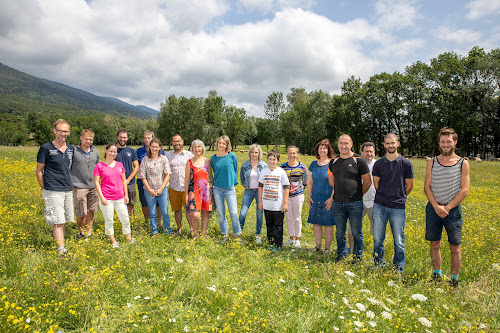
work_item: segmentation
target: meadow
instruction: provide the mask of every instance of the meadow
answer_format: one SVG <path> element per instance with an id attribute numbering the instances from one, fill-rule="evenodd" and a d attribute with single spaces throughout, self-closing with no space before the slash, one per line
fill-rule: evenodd
<path id="1" fill-rule="evenodd" d="M 428 242 L 424 240 L 426 199 L 423 190 L 425 160 L 412 160 L 415 170 L 415 186 L 407 202 L 406 248 L 407 262 L 403 277 L 394 274 L 391 269 L 372 270 L 373 239 L 368 230 L 368 219 L 364 219 L 365 250 L 362 264 L 353 266 L 346 262 L 334 264 L 334 257 L 308 252 L 314 246 L 312 226 L 307 223 L 308 207 L 303 208 L 302 249 L 283 248 L 279 253 L 271 252 L 265 244 L 255 245 L 255 204 L 249 211 L 241 245 L 235 242 L 220 243 L 218 220 L 210 220 L 209 237 L 194 242 L 187 237 L 149 237 L 149 225 L 144 222 L 138 202 L 132 225 L 136 244 L 124 244 L 119 222 L 115 224 L 118 240 L 124 245 L 113 250 L 104 234 L 103 218 L 99 212 L 96 216 L 93 239 L 77 242 L 75 224 L 67 224 L 66 237 L 70 258 L 58 259 L 51 231 L 44 221 L 41 191 L 35 177 L 37 147 L 0 147 L 0 332 L 319 332 L 500 332 L 500 162 L 471 163 L 471 190 L 463 205 L 465 223 L 462 249 L 463 263 L 458 290 L 451 290 L 446 283 L 431 286 L 428 281 L 432 271 Z M 443 240 L 443 273 L 449 277 L 449 253 L 445 234 Z M 393 254 L 392 237 L 388 227 L 386 243 L 386 260 L 390 262 Z M 237 153 L 240 164 L 248 157 L 243 153 Z M 308 165 L 314 157 L 303 156 L 301 160 Z M 240 185 L 237 189 L 239 203 L 244 191 Z M 288 238 L 285 226 L 284 240 Z"/>

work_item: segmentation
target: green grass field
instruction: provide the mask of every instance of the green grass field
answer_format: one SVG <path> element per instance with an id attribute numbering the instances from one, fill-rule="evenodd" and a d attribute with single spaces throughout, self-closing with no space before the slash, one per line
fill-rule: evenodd
<path id="1" fill-rule="evenodd" d="M 313 244 L 312 226 L 307 223 L 308 208 L 304 205 L 302 249 L 285 248 L 279 253 L 270 252 L 264 244 L 258 246 L 254 243 L 255 225 L 255 205 L 249 211 L 241 245 L 234 242 L 220 244 L 218 221 L 210 220 L 209 237 L 194 242 L 187 238 L 148 237 L 149 227 L 144 221 L 138 202 L 136 215 L 132 222 L 134 236 L 139 242 L 112 249 L 104 233 L 103 219 L 99 212 L 96 216 L 93 239 L 86 241 L 75 241 L 76 229 L 74 224 L 67 225 L 66 236 L 70 259 L 57 259 L 51 231 L 43 219 L 43 202 L 35 174 L 37 148 L 0 147 L 0 332 L 7 332 L 129 332 L 382 332 L 500 332 L 500 162 L 471 163 L 471 190 L 463 205 L 465 223 L 462 248 L 463 262 L 458 290 L 452 292 L 445 283 L 431 286 L 427 282 L 432 272 L 428 244 L 424 239 L 426 198 L 423 192 L 425 160 L 412 160 L 415 170 L 415 186 L 407 205 L 406 249 L 407 261 L 403 278 L 394 275 L 390 269 L 370 271 L 373 240 L 368 231 L 368 220 L 364 220 L 365 251 L 362 265 L 333 264 L 334 257 L 308 253 Z M 449 253 L 443 236 L 443 273 L 449 276 Z M 392 238 L 389 231 L 386 241 L 386 260 L 390 262 L 393 254 Z M 117 240 L 124 244 L 120 226 L 116 221 Z M 247 159 L 247 154 L 237 153 L 240 164 Z M 306 155 L 301 161 L 308 165 L 314 158 Z M 237 189 L 239 203 L 244 190 L 240 185 Z"/>

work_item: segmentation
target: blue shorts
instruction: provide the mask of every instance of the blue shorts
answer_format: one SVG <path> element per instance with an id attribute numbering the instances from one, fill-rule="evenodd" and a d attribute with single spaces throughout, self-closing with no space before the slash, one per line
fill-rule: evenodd
<path id="1" fill-rule="evenodd" d="M 311 224 L 315 224 L 323 226 L 333 226 L 335 225 L 332 206 L 329 211 L 326 208 L 326 202 L 314 201 L 311 205 L 311 207 L 309 211 L 308 220 L 307 222 Z"/>
<path id="2" fill-rule="evenodd" d="M 426 207 L 426 226 L 425 239 L 429 241 L 441 241 L 443 225 L 446 230 L 448 237 L 448 242 L 452 245 L 460 245 L 462 242 L 462 230 L 463 224 L 462 213 L 460 204 L 454 208 L 450 210 L 449 215 L 444 218 L 439 217 L 436 213 L 432 205 L 429 202 Z"/>
<path id="3" fill-rule="evenodd" d="M 145 191 L 142 179 L 137 179 L 137 182 L 136 180 L 139 195 L 139 199 L 142 207 L 147 207 L 147 203 L 146 198 L 144 192 Z"/>

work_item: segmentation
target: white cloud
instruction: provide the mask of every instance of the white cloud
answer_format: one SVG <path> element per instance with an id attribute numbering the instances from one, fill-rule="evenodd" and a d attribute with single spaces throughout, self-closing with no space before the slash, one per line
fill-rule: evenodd
<path id="1" fill-rule="evenodd" d="M 496 15 L 500 14 L 500 0 L 472 0 L 465 6 L 468 10 L 467 17 L 468 19 L 475 20 L 488 15 Z"/>
<path id="2" fill-rule="evenodd" d="M 301 9 L 308 10 L 313 8 L 316 4 L 316 0 L 239 0 L 239 2 L 243 8 L 249 11 L 256 11 L 261 13 L 266 14 L 276 11 L 279 11 L 285 9 Z"/>
<path id="3" fill-rule="evenodd" d="M 450 27 L 442 26 L 435 31 L 434 36 L 441 40 L 453 42 L 457 44 L 471 44 L 478 43 L 481 37 L 481 35 L 479 32 L 468 29 L 458 29 L 454 30 Z"/>
<path id="4" fill-rule="evenodd" d="M 400 30 L 406 28 L 415 26 L 415 21 L 419 16 L 418 10 L 416 6 L 416 0 L 378 0 L 375 4 L 375 12 L 378 17 L 378 26 L 391 30 Z"/>

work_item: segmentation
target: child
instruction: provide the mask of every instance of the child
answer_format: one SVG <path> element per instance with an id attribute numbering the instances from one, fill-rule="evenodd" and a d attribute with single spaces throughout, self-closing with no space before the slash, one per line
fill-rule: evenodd
<path id="1" fill-rule="evenodd" d="M 271 150 L 268 154 L 268 166 L 262 170 L 259 176 L 259 186 L 258 190 L 259 204 L 259 209 L 264 210 L 264 213 L 266 221 L 268 242 L 271 246 L 271 250 L 278 252 L 283 242 L 283 224 L 284 214 L 287 210 L 287 206 L 289 193 L 289 181 L 285 171 L 277 165 L 281 156 L 277 150 Z"/>
<path id="2" fill-rule="evenodd" d="M 295 146 L 289 146 L 287 152 L 288 162 L 281 165 L 281 167 L 287 174 L 290 184 L 290 189 L 289 200 L 290 206 L 286 213 L 286 220 L 289 238 L 289 239 L 284 245 L 294 246 L 300 249 L 300 240 L 302 223 L 301 218 L 302 208 L 304 201 L 304 191 L 308 181 L 308 169 L 304 164 L 298 161 L 299 153 L 299 148 Z"/>

